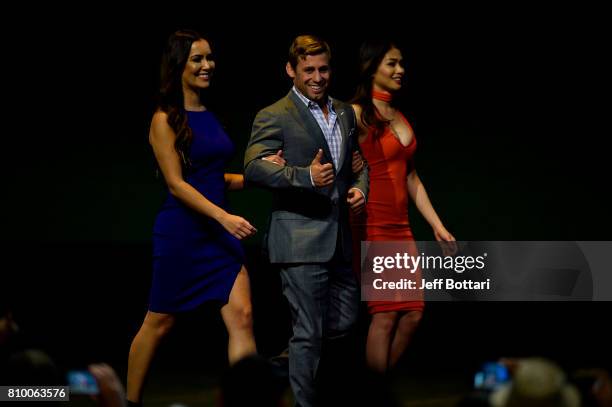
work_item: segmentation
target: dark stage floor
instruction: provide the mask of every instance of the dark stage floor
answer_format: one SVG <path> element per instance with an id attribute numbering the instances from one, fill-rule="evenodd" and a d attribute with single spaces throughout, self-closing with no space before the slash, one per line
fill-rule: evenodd
<path id="1" fill-rule="evenodd" d="M 473 376 L 483 362 L 505 356 L 544 356 L 556 361 L 569 371 L 581 367 L 612 367 L 610 346 L 612 333 L 603 326 L 612 310 L 612 302 L 437 302 L 427 304 L 423 320 L 391 383 L 391 387 L 401 405 L 414 406 L 452 406 L 471 389 Z M 16 320 L 63 368 L 79 368 L 93 362 L 103 361 L 111 364 L 124 380 L 129 346 L 144 317 L 150 278 L 150 248 L 146 246 L 49 246 L 36 247 L 37 256 L 31 256 L 31 247 L 7 247 L 3 254 L 8 264 L 16 264 L 3 291 L 10 294 Z M 226 367 L 226 335 L 217 309 L 205 307 L 181 318 L 156 357 L 146 392 L 147 406 L 166 406 L 173 402 L 180 402 L 189 406 L 214 405 L 216 383 Z M 282 297 L 277 274 L 258 263 L 251 264 L 253 293 L 255 333 L 260 353 L 267 357 L 280 353 L 286 345 L 290 333 L 288 309 Z M 360 335 L 365 335 L 366 320 L 361 320 Z"/>

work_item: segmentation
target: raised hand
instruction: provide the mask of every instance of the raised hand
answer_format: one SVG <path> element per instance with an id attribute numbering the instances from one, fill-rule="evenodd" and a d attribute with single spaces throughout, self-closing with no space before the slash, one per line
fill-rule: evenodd
<path id="1" fill-rule="evenodd" d="M 319 149 L 310 166 L 310 173 L 313 181 L 316 187 L 322 187 L 327 186 L 333 183 L 334 179 L 333 167 L 331 163 L 321 164 L 321 158 L 323 157 L 323 153 L 322 149 Z"/>
<path id="2" fill-rule="evenodd" d="M 121 382 L 114 370 L 108 365 L 103 363 L 101 364 L 91 364 L 88 369 L 95 379 L 98 385 L 99 393 L 97 396 L 93 396 L 97 401 L 99 406 L 106 407 L 125 407 L 125 391 Z"/>

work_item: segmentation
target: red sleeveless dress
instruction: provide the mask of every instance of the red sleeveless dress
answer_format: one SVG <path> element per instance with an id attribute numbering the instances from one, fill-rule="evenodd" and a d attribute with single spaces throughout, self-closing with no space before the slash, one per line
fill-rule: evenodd
<path id="1" fill-rule="evenodd" d="M 417 143 L 414 136 L 407 146 L 402 145 L 388 125 L 382 134 L 377 137 L 373 136 L 375 131 L 371 128 L 366 138 L 360 145 L 362 153 L 368 164 L 370 183 L 368 199 L 364 213 L 351 217 L 355 247 L 354 254 L 359 257 L 360 241 L 414 241 L 408 217 L 409 196 L 407 186 L 407 176 L 414 168 L 414 159 Z M 371 314 L 388 311 L 399 311 L 420 310 L 424 308 L 424 301 L 368 301 L 368 309 Z M 398 113 L 410 128 L 410 125 L 406 118 L 398 112 Z"/>

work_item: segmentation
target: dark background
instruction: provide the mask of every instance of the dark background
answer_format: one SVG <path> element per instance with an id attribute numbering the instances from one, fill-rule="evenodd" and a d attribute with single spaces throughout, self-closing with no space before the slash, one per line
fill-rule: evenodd
<path id="1" fill-rule="evenodd" d="M 389 4 L 352 9 L 346 14 L 297 3 L 280 16 L 265 15 L 280 10 L 262 5 L 256 10 L 216 10 L 194 4 L 152 14 L 101 9 L 81 10 L 37 9 L 38 17 L 54 12 L 38 22 L 27 19 L 18 28 L 3 28 L 7 109 L 3 109 L 2 295 L 11 301 L 19 324 L 65 365 L 78 365 L 96 360 L 110 361 L 119 371 L 126 366 L 128 347 L 144 316 L 151 275 L 150 238 L 154 216 L 165 194 L 160 180 L 156 179 L 147 135 L 163 42 L 176 28 L 191 27 L 208 34 L 218 63 L 209 105 L 224 123 L 238 150 L 229 170 L 239 172 L 255 112 L 285 95 L 291 85 L 284 71 L 288 46 L 295 35 L 308 32 L 321 35 L 332 45 L 333 79 L 331 94 L 347 101 L 354 88 L 358 47 L 362 40 L 373 35 L 390 36 L 405 44 L 406 82 L 401 108 L 413 125 L 419 144 L 416 167 L 438 212 L 451 232 L 460 240 L 610 240 L 609 155 L 603 144 L 610 132 L 603 124 L 603 42 L 605 28 L 596 9 L 514 7 L 434 10 L 400 10 Z M 409 354 L 418 368 L 472 370 L 483 360 L 505 355 L 546 355 L 573 366 L 610 364 L 611 334 L 602 329 L 612 309 L 610 303 L 454 303 L 431 303 Z M 261 235 L 245 243 L 253 282 L 256 330 L 260 351 L 269 355 L 282 351 L 288 335 L 288 316 L 276 273 L 260 258 L 259 243 L 266 226 L 270 195 L 258 189 L 229 194 L 235 212 L 254 222 Z M 224 333 L 215 309 L 206 308 L 185 317 L 160 355 L 157 363 L 215 369 L 224 364 Z M 417 239 L 432 240 L 431 230 L 411 207 L 411 219 Z"/>

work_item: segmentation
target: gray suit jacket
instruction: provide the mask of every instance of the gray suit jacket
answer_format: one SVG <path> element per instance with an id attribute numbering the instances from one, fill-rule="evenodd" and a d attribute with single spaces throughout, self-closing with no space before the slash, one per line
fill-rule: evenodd
<path id="1" fill-rule="evenodd" d="M 358 187 L 368 197 L 369 181 L 367 167 L 356 176 L 351 169 L 352 152 L 359 149 L 354 112 L 351 106 L 334 99 L 333 104 L 338 117 L 342 135 L 341 155 L 339 159 L 339 168 L 334 167 L 335 179 L 332 185 L 322 188 L 312 187 L 309 167 L 318 150 L 322 149 L 324 153 L 321 163 L 333 162 L 329 148 L 321 129 L 309 110 L 292 90 L 287 96 L 259 112 L 254 120 L 251 137 L 245 155 L 245 182 L 272 189 L 274 200 L 267 241 L 271 263 L 313 263 L 330 261 L 334 253 L 337 241 L 342 244 L 342 252 L 346 261 L 351 259 L 351 239 L 348 217 L 347 192 L 352 187 Z M 261 159 L 266 156 L 274 154 L 281 148 L 287 164 L 283 167 Z"/>

